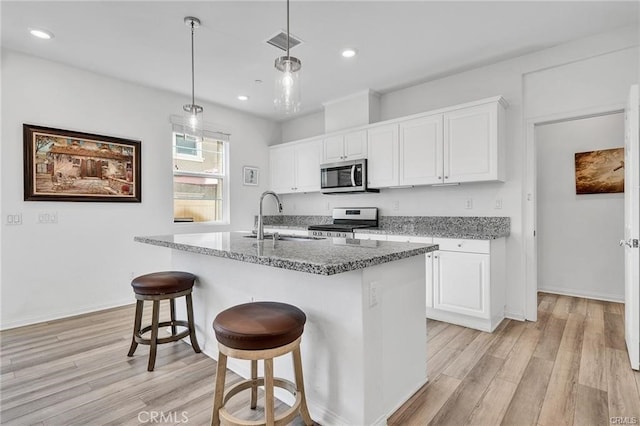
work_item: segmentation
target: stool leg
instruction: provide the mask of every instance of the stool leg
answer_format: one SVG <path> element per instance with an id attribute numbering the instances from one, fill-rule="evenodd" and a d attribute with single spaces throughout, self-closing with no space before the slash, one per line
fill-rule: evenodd
<path id="1" fill-rule="evenodd" d="M 177 334 L 177 328 L 175 324 L 176 319 L 175 306 L 175 298 L 174 300 L 173 298 L 169 300 L 170 305 L 170 309 L 171 327 L 171 331 L 173 337 Z"/>
<path id="2" fill-rule="evenodd" d="M 190 334 L 190 338 L 191 344 L 195 352 L 200 354 L 201 350 L 197 341 L 195 329 L 195 325 L 193 313 L 192 299 L 191 294 L 187 294 L 186 297 L 187 316 L 188 320 Z"/>
<path id="3" fill-rule="evenodd" d="M 302 394 L 300 409 L 300 414 L 305 425 L 309 426 L 314 425 L 310 415 L 306 401 L 306 396 L 304 388 L 304 384 L 302 367 L 300 347 L 298 345 L 293 351 L 294 371 L 297 391 Z"/>
<path id="4" fill-rule="evenodd" d="M 265 384 L 264 382 L 265 390 L 265 420 L 266 426 L 274 426 L 274 389 L 273 362 L 273 358 L 269 358 L 264 360 L 264 364 Z"/>
<path id="5" fill-rule="evenodd" d="M 250 406 L 251 409 L 255 409 L 257 405 L 257 393 L 258 389 L 257 382 L 257 360 L 251 360 L 251 378 L 253 382 L 251 389 L 251 393 Z"/>
<path id="6" fill-rule="evenodd" d="M 223 403 L 224 389 L 225 380 L 226 372 L 227 356 L 219 352 L 218 356 L 216 377 L 215 390 L 214 396 L 212 417 L 211 422 L 211 426 L 219 426 L 220 424 L 219 410 L 221 409 Z"/>
<path id="7" fill-rule="evenodd" d="M 143 312 L 143 300 L 137 300 L 135 313 L 134 326 L 132 341 L 128 354 L 129 357 L 133 356 L 134 353 L 138 345 L 136 341 L 136 336 L 140 331 Z"/>
<path id="8" fill-rule="evenodd" d="M 150 344 L 150 352 L 148 366 L 148 371 L 153 371 L 154 368 L 156 355 L 159 323 L 159 300 L 153 300 L 152 321 L 152 326 Z"/>

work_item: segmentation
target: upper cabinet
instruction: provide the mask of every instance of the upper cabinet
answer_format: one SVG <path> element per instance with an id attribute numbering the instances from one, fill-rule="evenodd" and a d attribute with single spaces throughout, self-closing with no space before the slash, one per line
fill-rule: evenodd
<path id="1" fill-rule="evenodd" d="M 313 140 L 304 142 L 283 144 L 274 146 L 270 148 L 270 167 L 271 189 L 278 193 L 313 192 L 320 191 L 320 169 L 322 149 L 322 140 Z"/>
<path id="2" fill-rule="evenodd" d="M 503 131 L 504 127 L 504 107 L 500 101 L 494 102 L 444 113 L 444 169 L 443 182 L 471 182 L 496 180 L 504 181 L 504 162 L 505 152 Z"/>
<path id="3" fill-rule="evenodd" d="M 367 165 L 368 181 L 367 183 L 370 188 L 382 188 L 398 185 L 398 123 L 391 124 L 373 127 L 367 130 Z"/>
<path id="4" fill-rule="evenodd" d="M 271 148 L 271 164 L 272 190 L 283 193 L 320 191 L 320 164 L 363 158 L 367 158 L 368 168 L 368 186 L 372 188 L 385 188 L 401 186 L 432 185 L 505 180 L 505 111 L 506 103 L 500 96 L 462 105 L 374 124 L 361 128 L 328 135 L 321 139 L 277 145 Z"/>
<path id="5" fill-rule="evenodd" d="M 368 154 L 370 186 L 378 188 L 400 186 L 450 184 L 455 183 L 489 181 L 504 181 L 505 144 L 504 139 L 504 101 L 500 97 L 487 102 L 431 115 L 424 115 L 369 129 Z M 397 137 L 392 135 L 392 129 L 396 129 Z"/>
<path id="6" fill-rule="evenodd" d="M 323 163 L 327 163 L 338 162 L 348 160 L 365 158 L 367 155 L 367 134 L 366 130 L 360 130 L 342 134 L 334 135 L 323 139 Z"/>
<path id="7" fill-rule="evenodd" d="M 443 169 L 443 114 L 437 114 L 432 116 L 423 117 L 405 121 L 399 123 L 399 185 L 425 185 L 442 183 Z"/>

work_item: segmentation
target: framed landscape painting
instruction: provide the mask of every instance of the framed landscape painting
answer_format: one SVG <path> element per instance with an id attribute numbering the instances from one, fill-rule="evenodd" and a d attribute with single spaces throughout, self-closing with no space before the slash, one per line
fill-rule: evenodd
<path id="1" fill-rule="evenodd" d="M 577 153 L 575 155 L 575 170 L 576 194 L 617 193 L 624 192 L 624 148 L 609 149 Z"/>
<path id="2" fill-rule="evenodd" d="M 97 202 L 141 202 L 141 170 L 140 141 L 23 124 L 24 150 L 24 201 L 74 201 Z"/>

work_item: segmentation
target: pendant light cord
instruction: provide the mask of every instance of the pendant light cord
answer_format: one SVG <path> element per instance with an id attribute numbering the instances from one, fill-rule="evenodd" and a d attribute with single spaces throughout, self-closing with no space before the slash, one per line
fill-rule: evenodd
<path id="1" fill-rule="evenodd" d="M 289 23 L 289 0 L 287 0 L 287 58 L 290 58 L 289 48 L 290 48 L 289 44 L 290 40 Z"/>
<path id="2" fill-rule="evenodd" d="M 195 100 L 194 77 L 194 27 L 194 22 L 195 21 L 191 20 L 191 57 L 192 89 L 192 108 L 195 104 Z"/>

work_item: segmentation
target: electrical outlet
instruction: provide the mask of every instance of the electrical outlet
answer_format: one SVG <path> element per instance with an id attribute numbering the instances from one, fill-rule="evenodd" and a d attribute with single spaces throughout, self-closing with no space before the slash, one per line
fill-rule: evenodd
<path id="1" fill-rule="evenodd" d="M 377 305 L 378 303 L 378 282 L 373 281 L 369 285 L 369 307 L 373 307 Z"/>
<path id="2" fill-rule="evenodd" d="M 399 211 L 399 200 L 395 200 L 394 202 L 393 200 L 393 211 Z"/>
<path id="3" fill-rule="evenodd" d="M 58 221 L 58 217 L 57 212 L 42 212 L 38 213 L 38 223 L 43 224 L 56 224 Z"/>
<path id="4" fill-rule="evenodd" d="M 18 213 L 14 214 L 8 214 L 6 217 L 6 222 L 4 222 L 8 225 L 21 225 L 22 223 L 22 215 L 21 213 Z"/>
<path id="5" fill-rule="evenodd" d="M 326 206 L 326 210 L 328 211 L 332 209 L 331 208 L 330 202 L 327 202 Z"/>
<path id="6" fill-rule="evenodd" d="M 495 209 L 502 209 L 503 205 L 502 199 L 496 199 L 495 202 Z"/>
<path id="7" fill-rule="evenodd" d="M 465 209 L 472 209 L 473 207 L 473 200 L 471 198 L 467 198 L 466 200 L 465 198 L 465 204 L 464 202 Z"/>

